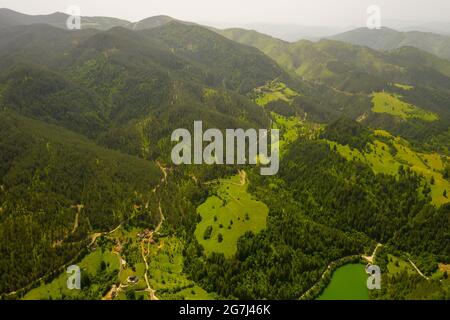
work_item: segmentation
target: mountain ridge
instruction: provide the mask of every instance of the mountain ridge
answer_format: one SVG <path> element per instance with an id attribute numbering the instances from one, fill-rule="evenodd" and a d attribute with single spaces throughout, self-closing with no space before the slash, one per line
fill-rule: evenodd
<path id="1" fill-rule="evenodd" d="M 384 27 L 380 29 L 371 30 L 367 28 L 360 28 L 336 35 L 327 38 L 330 39 L 342 41 L 357 45 L 367 46 L 373 49 L 387 51 L 398 49 L 405 46 L 411 46 L 433 54 L 445 59 L 450 60 L 450 36 L 427 32 L 415 31 L 402 32 L 389 28 Z"/>

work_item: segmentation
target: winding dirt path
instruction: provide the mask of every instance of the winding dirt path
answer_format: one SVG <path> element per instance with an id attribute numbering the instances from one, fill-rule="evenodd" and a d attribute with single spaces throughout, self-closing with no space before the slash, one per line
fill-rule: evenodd
<path id="1" fill-rule="evenodd" d="M 414 263 L 411 259 L 408 259 L 408 260 L 410 263 L 418 273 L 420 276 L 427 280 L 430 280 L 430 278 L 424 275 L 420 270 Z"/>
<path id="2" fill-rule="evenodd" d="M 84 209 L 84 205 L 83 204 L 79 204 L 72 207 L 77 210 L 76 214 L 73 228 L 71 232 L 71 234 L 74 234 L 78 228 L 79 224 L 79 217 L 82 209 Z"/>
<path id="3" fill-rule="evenodd" d="M 167 176 L 168 176 L 167 172 L 167 168 L 163 167 L 159 161 L 156 161 L 157 164 L 160 169 L 163 173 L 163 178 L 161 180 L 161 184 L 157 186 L 159 187 L 159 186 L 167 181 Z"/>
<path id="4" fill-rule="evenodd" d="M 158 234 L 165 220 L 165 216 L 164 216 L 161 204 L 161 200 L 160 199 L 158 205 L 160 216 L 160 221 L 152 233 L 151 231 L 150 237 L 141 241 L 141 254 L 145 265 L 145 269 L 144 276 L 146 282 L 147 288 L 145 291 L 149 293 L 150 300 L 160 300 L 156 295 L 156 290 L 153 289 L 150 284 L 148 275 L 149 267 L 149 263 L 147 257 L 150 253 L 150 249 L 149 245 L 153 239 L 154 234 Z M 167 169 L 161 165 L 160 161 L 156 161 L 158 166 L 163 173 L 163 177 L 161 180 L 159 185 L 155 188 L 154 193 L 158 189 L 163 185 L 167 184 Z M 144 245 L 147 241 L 147 253 Z"/>
<path id="5" fill-rule="evenodd" d="M 151 288 L 148 277 L 148 272 L 149 266 L 145 252 L 144 243 L 142 240 L 141 245 L 141 254 L 145 264 L 146 269 L 144 273 L 144 277 L 146 282 L 147 288 L 145 291 L 149 293 L 150 300 L 159 300 L 157 296 L 155 294 L 156 291 L 152 288 Z"/>

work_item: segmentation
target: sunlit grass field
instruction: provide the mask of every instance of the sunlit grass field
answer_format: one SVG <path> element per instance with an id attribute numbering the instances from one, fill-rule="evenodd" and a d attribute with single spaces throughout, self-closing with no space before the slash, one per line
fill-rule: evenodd
<path id="1" fill-rule="evenodd" d="M 240 176 L 236 175 L 229 179 L 220 180 L 216 195 L 211 196 L 201 205 L 196 209 L 202 218 L 195 231 L 195 236 L 207 253 L 216 252 L 222 253 L 229 257 L 233 255 L 236 251 L 237 240 L 247 231 L 258 232 L 265 228 L 269 209 L 265 204 L 252 198 L 252 197 L 247 191 L 247 184 L 241 185 Z M 212 228 L 211 233 L 207 239 L 205 239 L 205 232 L 208 227 Z M 222 234 L 222 241 L 219 240 L 219 234 Z"/>
<path id="2" fill-rule="evenodd" d="M 44 300 L 68 298 L 75 299 L 80 296 L 81 291 L 77 290 L 69 290 L 67 287 L 67 280 L 70 275 L 64 272 L 47 284 L 44 284 L 28 292 L 24 297 L 25 300 Z M 77 264 L 80 268 L 82 272 L 82 276 L 88 274 L 93 277 L 99 270 L 101 262 L 104 261 L 106 265 L 106 269 L 100 272 L 109 273 L 116 273 L 119 269 L 119 261 L 118 256 L 109 251 L 103 251 L 100 249 L 95 250 L 97 251 L 92 252 L 86 256 Z M 94 284 L 88 289 L 93 292 L 96 292 L 96 285 Z M 101 298 L 101 292 L 98 292 L 98 298 Z"/>
<path id="3" fill-rule="evenodd" d="M 402 101 L 400 96 L 393 94 L 385 92 L 375 92 L 372 97 L 372 101 L 373 105 L 372 111 L 376 113 L 385 113 L 405 119 L 412 119 L 410 118 L 420 119 L 426 121 L 435 121 L 439 119 L 437 115 L 431 112 L 426 111 L 414 105 Z"/>
<path id="4" fill-rule="evenodd" d="M 424 182 L 426 181 L 431 189 L 431 197 L 433 203 L 440 206 L 450 201 L 450 196 L 444 197 L 444 190 L 450 191 L 450 182 L 444 178 L 442 173 L 444 169 L 444 160 L 439 154 L 433 153 L 419 153 L 411 149 L 406 141 L 398 137 L 391 136 L 388 132 L 381 130 L 375 130 L 375 136 L 379 136 L 389 140 L 396 151 L 395 154 L 391 154 L 390 146 L 385 142 L 381 140 L 375 140 L 373 144 L 370 144 L 370 150 L 364 152 L 330 141 L 328 141 L 332 148 L 336 145 L 336 150 L 344 157 L 348 160 L 355 160 L 363 162 L 369 165 L 375 173 L 382 173 L 392 175 L 397 175 L 398 171 L 401 166 L 407 167 L 424 177 Z"/>

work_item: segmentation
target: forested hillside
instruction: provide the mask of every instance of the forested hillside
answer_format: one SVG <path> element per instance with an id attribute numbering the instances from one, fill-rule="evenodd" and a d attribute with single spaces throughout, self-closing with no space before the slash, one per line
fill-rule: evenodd
<path id="1" fill-rule="evenodd" d="M 26 118 L 11 112 L 1 111 L 0 153 L 1 157 L 0 178 L 1 187 L 0 200 L 1 205 L 0 230 L 2 259 L 0 265 L 1 275 L 0 289 L 3 293 L 24 287 L 40 277 L 57 271 L 59 267 L 73 259 L 86 245 L 92 232 L 111 230 L 133 214 L 133 205 L 154 201 L 151 190 L 160 179 L 159 169 L 153 163 L 99 147 L 87 139 L 64 129 Z M 146 210 L 145 215 L 156 215 L 156 209 L 154 204 Z"/>
<path id="2" fill-rule="evenodd" d="M 366 262 L 375 249 L 381 247 L 379 256 L 371 256 L 382 268 L 387 286 L 371 299 L 448 299 L 450 291 L 447 268 L 450 263 L 450 129 L 450 61 L 412 47 L 401 47 L 387 53 L 334 40 L 286 42 L 248 30 L 215 30 L 162 15 L 131 24 L 111 18 L 87 18 L 90 27 L 68 32 L 61 25 L 64 14 L 32 17 L 0 9 L 0 293 L 2 298 L 49 299 L 314 299 L 325 288 L 335 267 L 351 262 Z M 191 130 L 198 119 L 205 128 L 276 128 L 281 130 L 279 175 L 261 177 L 257 166 L 174 166 L 170 159 L 173 129 L 184 128 Z M 64 266 L 75 263 L 82 266 L 83 289 L 73 293 L 66 288 Z"/>

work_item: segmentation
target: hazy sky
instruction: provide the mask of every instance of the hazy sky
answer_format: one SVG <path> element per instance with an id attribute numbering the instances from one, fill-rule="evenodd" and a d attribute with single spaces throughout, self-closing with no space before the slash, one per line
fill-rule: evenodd
<path id="1" fill-rule="evenodd" d="M 237 26 L 255 23 L 311 25 L 334 26 L 350 24 L 365 25 L 366 17 L 366 10 L 369 5 L 376 4 L 380 6 L 383 19 L 390 19 L 419 22 L 450 22 L 450 0 L 444 0 L 0 0 L 0 7 L 4 7 L 30 14 L 46 14 L 56 11 L 65 12 L 69 5 L 76 5 L 80 7 L 83 16 L 112 16 L 134 21 L 151 16 L 163 14 L 169 15 L 180 19 L 197 22 L 229 23 Z"/>

